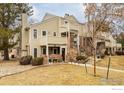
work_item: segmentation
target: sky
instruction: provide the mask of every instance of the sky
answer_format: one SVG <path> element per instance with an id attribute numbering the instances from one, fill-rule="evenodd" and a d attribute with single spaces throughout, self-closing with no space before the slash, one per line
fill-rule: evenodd
<path id="1" fill-rule="evenodd" d="M 67 13 L 71 15 L 74 15 L 79 22 L 83 23 L 85 22 L 85 18 L 83 4 L 76 3 L 70 4 L 72 3 L 32 3 L 30 4 L 33 8 L 33 14 L 29 19 L 34 21 L 37 22 L 41 22 L 42 19 L 45 14 L 45 13 L 49 13 L 59 16 L 63 17 L 65 13 Z"/>

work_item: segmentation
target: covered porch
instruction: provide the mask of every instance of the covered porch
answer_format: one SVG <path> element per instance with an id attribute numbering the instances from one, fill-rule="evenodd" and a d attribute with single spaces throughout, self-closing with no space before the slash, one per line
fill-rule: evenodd
<path id="1" fill-rule="evenodd" d="M 67 50 L 63 47 L 56 45 L 49 45 L 47 46 L 40 46 L 41 48 L 41 56 L 42 56 L 46 57 L 48 62 L 61 62 L 65 61 L 65 54 L 66 56 L 65 52 L 66 54 L 65 50 Z"/>

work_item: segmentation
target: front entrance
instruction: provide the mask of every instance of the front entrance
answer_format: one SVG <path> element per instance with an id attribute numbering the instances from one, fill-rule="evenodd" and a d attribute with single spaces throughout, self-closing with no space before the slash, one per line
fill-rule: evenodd
<path id="1" fill-rule="evenodd" d="M 62 58 L 64 62 L 65 60 L 65 48 L 62 48 Z"/>

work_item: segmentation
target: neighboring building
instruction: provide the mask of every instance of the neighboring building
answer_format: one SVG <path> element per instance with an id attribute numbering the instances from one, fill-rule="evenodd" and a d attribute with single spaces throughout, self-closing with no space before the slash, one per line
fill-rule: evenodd
<path id="1" fill-rule="evenodd" d="M 95 39 L 96 43 L 95 41 L 96 45 L 96 50 L 98 51 L 96 51 L 98 54 L 103 53 L 106 51 L 107 51 L 109 55 L 109 53 L 115 54 L 116 51 L 120 50 L 121 52 L 122 48 L 122 45 L 121 44 L 116 42 L 116 41 L 112 35 L 111 33 L 106 31 L 107 32 L 98 31 L 95 35 Z M 88 23 L 86 23 L 85 26 L 84 30 L 85 28 L 84 39 L 85 44 L 83 46 L 85 50 L 86 52 L 87 50 L 87 54 L 92 55 L 93 48 L 91 42 L 92 44 L 92 40 L 93 32 L 92 34 L 93 30 L 93 26 L 94 25 L 90 24 L 89 25 L 90 26 L 88 30 L 88 24 Z"/>

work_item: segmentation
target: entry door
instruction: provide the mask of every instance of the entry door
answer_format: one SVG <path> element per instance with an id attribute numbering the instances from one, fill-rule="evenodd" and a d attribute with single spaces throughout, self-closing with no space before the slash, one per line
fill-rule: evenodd
<path id="1" fill-rule="evenodd" d="M 37 57 L 37 48 L 34 48 L 34 57 Z"/>
<path id="2" fill-rule="evenodd" d="M 64 62 L 65 60 L 65 48 L 62 48 L 62 56 Z"/>

